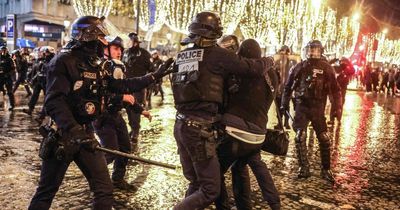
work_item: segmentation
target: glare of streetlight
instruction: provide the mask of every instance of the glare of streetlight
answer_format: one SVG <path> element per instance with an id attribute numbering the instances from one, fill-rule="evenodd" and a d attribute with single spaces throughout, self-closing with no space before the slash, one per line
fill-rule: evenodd
<path id="1" fill-rule="evenodd" d="M 68 28 L 70 25 L 70 21 L 68 20 L 64 20 L 64 24 L 65 28 Z"/>
<path id="2" fill-rule="evenodd" d="M 166 36 L 167 39 L 170 40 L 172 36 L 172 34 L 171 33 L 167 33 Z"/>
<path id="3" fill-rule="evenodd" d="M 383 34 L 387 34 L 388 33 L 388 29 L 386 28 L 384 28 L 382 32 Z"/>
<path id="4" fill-rule="evenodd" d="M 352 18 L 354 21 L 358 21 L 361 17 L 361 16 L 360 12 L 356 11 L 353 16 Z"/>
<path id="5" fill-rule="evenodd" d="M 324 0 L 311 0 L 311 4 L 313 8 L 318 9 L 320 8 L 323 1 Z"/>

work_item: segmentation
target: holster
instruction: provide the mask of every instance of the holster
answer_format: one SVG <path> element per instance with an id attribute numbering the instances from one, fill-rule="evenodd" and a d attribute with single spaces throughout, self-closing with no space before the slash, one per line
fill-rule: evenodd
<path id="1" fill-rule="evenodd" d="M 218 145 L 218 133 L 214 126 L 212 122 L 204 122 L 187 118 L 184 115 L 178 114 L 177 119 L 184 121 L 186 125 L 197 131 L 200 138 L 200 140 L 195 146 L 192 151 L 188 151 L 191 153 L 192 159 L 193 162 L 203 161 L 216 156 L 216 149 Z"/>
<path id="2" fill-rule="evenodd" d="M 47 125 L 42 125 L 39 129 L 39 131 L 43 138 L 40 144 L 39 151 L 39 157 L 44 160 L 54 157 L 55 153 L 58 148 L 61 137 L 58 132 L 54 129 Z"/>

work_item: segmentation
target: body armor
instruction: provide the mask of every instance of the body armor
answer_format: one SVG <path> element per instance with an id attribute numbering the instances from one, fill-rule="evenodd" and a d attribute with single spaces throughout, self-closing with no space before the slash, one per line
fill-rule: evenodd
<path id="1" fill-rule="evenodd" d="M 327 85 L 328 81 L 326 81 L 326 70 L 323 65 L 320 64 L 323 62 L 312 63 L 304 62 L 301 69 L 295 77 L 294 92 L 295 98 L 304 99 L 312 99 L 323 100 L 327 95 L 329 90 Z"/>
<path id="2" fill-rule="evenodd" d="M 77 63 L 77 68 L 80 73 L 80 80 L 75 81 L 73 86 L 73 90 L 71 93 L 71 97 L 69 97 L 69 103 L 72 108 L 74 114 L 79 124 L 85 124 L 90 122 L 94 120 L 98 116 L 102 113 L 103 109 L 102 104 L 107 101 L 108 95 L 107 87 L 108 81 L 107 82 L 108 73 L 101 68 L 100 61 L 96 56 L 90 61 Z"/>
<path id="3" fill-rule="evenodd" d="M 204 101 L 222 104 L 223 102 L 223 79 L 222 75 L 218 75 L 210 71 L 212 67 L 202 61 L 207 54 L 203 52 L 208 49 L 200 49 L 190 48 L 183 51 L 178 54 L 175 68 L 177 68 L 177 72 L 172 75 L 172 88 L 175 102 L 177 105 L 187 103 Z"/>

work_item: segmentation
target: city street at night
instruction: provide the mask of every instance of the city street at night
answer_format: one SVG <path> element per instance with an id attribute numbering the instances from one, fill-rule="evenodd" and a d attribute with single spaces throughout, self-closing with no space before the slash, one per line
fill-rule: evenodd
<path id="1" fill-rule="evenodd" d="M 335 175 L 336 182 L 333 186 L 320 178 L 319 153 L 317 138 L 308 138 L 308 145 L 312 177 L 306 180 L 297 180 L 297 161 L 294 154 L 294 131 L 290 132 L 291 140 L 287 157 L 277 157 L 263 152 L 262 156 L 271 172 L 279 192 L 283 209 L 398 209 L 400 205 L 400 126 L 400 99 L 382 94 L 366 94 L 362 91 L 351 91 L 347 93 L 342 123 L 329 128 L 329 133 L 332 137 L 332 169 Z M 36 188 L 40 172 L 40 160 L 38 156 L 39 143 L 41 138 L 37 130 L 36 113 L 31 118 L 21 111 L 26 105 L 25 93 L 17 91 L 16 95 L 17 105 L 14 112 L 4 111 L 6 107 L 0 109 L 0 188 L 0 199 L 1 209 L 26 209 Z M 180 169 L 174 170 L 143 164 L 139 162 L 130 162 L 128 168 L 128 180 L 139 188 L 137 192 L 114 190 L 115 209 L 169 209 L 183 197 L 187 184 Z M 172 133 L 175 115 L 171 92 L 168 87 L 165 102 L 160 106 L 160 96 L 153 97 L 152 122 L 148 123 L 147 119 L 143 119 L 139 148 L 135 155 L 171 164 L 180 165 L 175 141 Z M 84 177 L 74 163 L 65 176 L 63 184 L 58 192 L 52 205 L 52 209 L 89 209 L 91 195 Z M 269 209 L 268 205 L 262 201 L 260 191 L 252 175 L 252 196 L 255 209 Z M 273 126 L 275 121 L 274 106 L 269 113 L 270 118 L 269 127 Z M 231 188 L 230 174 L 227 174 L 227 186 Z M 207 209 L 216 209 L 211 206 Z M 5 99 L 1 96 L 1 102 Z"/>

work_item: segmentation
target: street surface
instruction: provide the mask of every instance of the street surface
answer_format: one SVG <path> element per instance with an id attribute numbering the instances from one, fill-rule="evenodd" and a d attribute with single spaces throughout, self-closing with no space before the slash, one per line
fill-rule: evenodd
<path id="1" fill-rule="evenodd" d="M 294 131 L 290 132 L 291 140 L 288 157 L 275 157 L 266 153 L 262 155 L 270 170 L 280 194 L 283 209 L 400 209 L 400 99 L 382 94 L 366 94 L 361 91 L 348 91 L 342 123 L 330 128 L 332 139 L 332 169 L 338 182 L 332 185 L 321 179 L 319 175 L 320 162 L 317 139 L 310 135 L 309 144 L 309 153 L 313 176 L 305 181 L 296 179 L 297 163 L 294 150 Z M 0 95 L 0 201 L 2 210 L 25 209 L 35 191 L 40 171 L 40 159 L 38 155 L 38 149 L 41 138 L 37 131 L 38 123 L 34 120 L 37 115 L 29 116 L 23 113 L 22 109 L 27 107 L 26 93 L 20 89 L 16 95 L 17 107 L 14 112 L 4 111 L 8 109 L 4 102 L 4 97 Z M 130 192 L 115 190 L 115 209 L 169 209 L 183 197 L 187 183 L 180 170 L 172 170 L 131 161 L 128 170 L 128 180 L 139 187 L 138 192 Z M 152 122 L 143 119 L 141 138 L 137 155 L 154 160 L 179 165 L 179 158 L 174 138 L 172 134 L 175 114 L 171 90 L 167 89 L 167 94 L 164 104 L 160 106 L 160 96 L 153 97 Z M 71 164 L 63 183 L 52 204 L 52 209 L 90 209 L 91 196 L 87 182 L 75 164 Z M 252 195 L 255 209 L 270 209 L 263 200 L 254 176 L 252 176 Z M 274 107 L 271 107 L 269 127 L 273 127 L 276 121 Z M 227 173 L 227 186 L 231 189 L 230 175 Z M 44 98 L 40 98 L 39 105 L 35 111 L 39 112 Z M 213 205 L 208 209 L 216 209 Z"/>

